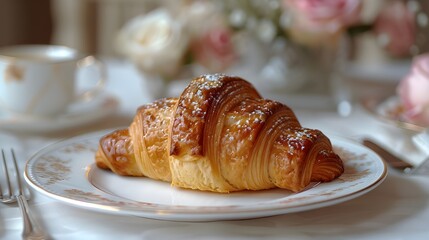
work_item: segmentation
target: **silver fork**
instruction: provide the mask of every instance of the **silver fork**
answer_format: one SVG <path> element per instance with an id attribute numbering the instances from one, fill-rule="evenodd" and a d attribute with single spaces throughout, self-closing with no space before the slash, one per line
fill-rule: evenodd
<path id="1" fill-rule="evenodd" d="M 16 159 L 15 152 L 11 148 L 11 159 L 8 165 L 6 155 L 4 150 L 2 148 L 1 152 L 3 169 L 4 181 L 0 181 L 0 201 L 4 203 L 11 203 L 18 202 L 19 207 L 23 218 L 23 225 L 24 223 L 22 234 L 23 239 L 27 240 L 43 240 L 50 239 L 49 237 L 43 229 L 34 219 L 33 215 L 32 215 L 28 206 L 26 197 L 24 193 L 24 189 Z M 16 184 L 13 184 L 11 177 L 15 175 Z"/>

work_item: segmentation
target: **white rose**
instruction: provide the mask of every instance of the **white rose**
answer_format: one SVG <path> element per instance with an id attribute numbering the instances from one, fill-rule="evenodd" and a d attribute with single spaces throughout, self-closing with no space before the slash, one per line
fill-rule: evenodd
<path id="1" fill-rule="evenodd" d="M 119 32 L 117 44 L 118 50 L 123 54 L 128 57 L 144 72 L 150 74 L 159 74 L 163 76 L 171 77 L 177 72 L 181 65 L 188 42 L 188 37 L 183 32 L 183 27 L 181 23 L 173 18 L 166 9 L 159 9 L 144 15 L 138 16 L 130 20 Z"/>

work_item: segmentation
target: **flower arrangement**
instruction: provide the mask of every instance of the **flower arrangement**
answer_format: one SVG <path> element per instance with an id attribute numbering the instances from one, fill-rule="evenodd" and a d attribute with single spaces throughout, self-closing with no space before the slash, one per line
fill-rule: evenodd
<path id="1" fill-rule="evenodd" d="M 354 24 L 358 21 L 362 4 L 362 0 L 285 0 L 281 1 L 275 0 L 257 1 L 234 0 L 223 2 L 225 8 L 231 25 L 235 28 L 252 32 L 264 42 L 271 42 L 279 37 L 289 39 L 304 45 L 312 46 L 324 44 L 332 44 L 334 39 L 338 37 L 348 27 Z"/>
<path id="2" fill-rule="evenodd" d="M 167 4 L 147 14 L 138 16 L 128 21 L 118 34 L 117 49 L 134 62 L 144 71 L 148 73 L 159 73 L 166 76 L 173 76 L 182 65 L 194 60 L 211 71 L 222 71 L 231 66 L 237 59 L 236 44 L 233 40 L 235 33 L 242 30 L 254 33 L 264 43 L 271 43 L 277 38 L 289 38 L 300 43 L 313 45 L 332 42 L 332 37 L 339 35 L 342 30 L 356 19 L 360 6 L 360 0 L 337 0 L 325 1 L 287 0 L 283 1 L 275 0 L 249 1 L 245 0 L 231 1 L 179 1 L 175 4 Z"/>
<path id="3" fill-rule="evenodd" d="M 203 1 L 197 1 L 188 3 L 177 1 L 182 4 L 170 2 L 170 5 L 166 5 L 146 14 L 138 16 L 128 21 L 118 34 L 117 47 L 118 51 L 134 62 L 145 74 L 159 75 L 167 79 L 174 78 L 183 66 L 194 61 L 205 67 L 208 72 L 218 72 L 223 71 L 236 60 L 236 56 L 232 42 L 232 32 L 223 20 L 221 13 L 213 2 Z"/>
<path id="4" fill-rule="evenodd" d="M 425 53 L 427 54 L 422 54 L 415 57 L 410 71 L 408 75 L 402 79 L 397 89 L 398 90 L 398 94 L 404 109 L 403 116 L 405 120 L 424 126 L 429 127 L 429 99 L 428 95 L 429 91 L 429 53 Z"/>
<path id="5" fill-rule="evenodd" d="M 393 57 L 409 57 L 421 52 L 423 48 L 417 45 L 419 38 L 418 34 L 419 26 L 429 25 L 420 14 L 423 2 L 416 0 L 387 0 L 388 4 L 380 6 L 372 20 L 364 19 L 362 12 L 368 4 L 381 3 L 386 1 L 350 0 L 227 0 L 222 1 L 186 0 L 178 1 L 162 1 L 160 7 L 148 13 L 136 17 L 127 22 L 118 34 L 117 49 L 137 66 L 145 74 L 160 76 L 164 79 L 174 79 L 184 67 L 193 64 L 199 65 L 204 73 L 223 72 L 232 72 L 244 64 L 251 64 L 247 71 L 252 71 L 254 78 L 262 79 L 277 89 L 276 83 L 305 81 L 309 74 L 318 79 L 327 79 L 334 67 L 339 44 L 345 35 L 354 38 L 358 33 L 367 32 L 373 34 L 382 48 Z M 312 71 L 308 71 L 308 66 L 312 66 Z M 287 88 L 296 89 L 289 84 Z M 318 73 L 318 68 L 325 73 Z"/>
<path id="6" fill-rule="evenodd" d="M 395 0 L 381 9 L 377 17 L 374 22 L 374 32 L 376 35 L 379 43 L 386 51 L 390 55 L 398 57 L 410 55 L 413 50 L 413 46 L 416 36 L 416 31 L 415 16 L 417 11 L 416 7 L 409 6 L 403 1 Z"/>
<path id="7" fill-rule="evenodd" d="M 347 30 L 359 22 L 362 5 L 362 0 L 272 0 L 258 1 L 232 0 L 223 2 L 223 7 L 230 24 L 238 32 L 244 31 L 252 34 L 261 44 L 268 54 L 264 64 L 260 69 L 258 78 L 263 80 L 260 88 L 275 92 L 288 93 L 297 93 L 301 94 L 309 90 L 313 94 L 329 94 L 329 81 L 335 68 L 338 55 L 339 44 Z"/>

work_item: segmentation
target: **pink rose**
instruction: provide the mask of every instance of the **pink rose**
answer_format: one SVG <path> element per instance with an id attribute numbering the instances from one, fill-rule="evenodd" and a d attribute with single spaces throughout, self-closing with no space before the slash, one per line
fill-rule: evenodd
<path id="1" fill-rule="evenodd" d="M 292 15 L 292 22 L 290 28 L 292 36 L 296 38 L 298 41 L 302 40 L 303 42 L 320 41 L 321 37 L 337 35 L 346 26 L 348 26 L 358 21 L 362 4 L 361 0 L 284 0 L 285 5 L 290 11 Z"/>
<path id="2" fill-rule="evenodd" d="M 379 40 L 385 49 L 391 54 L 398 57 L 410 54 L 410 47 L 414 44 L 416 28 L 414 18 L 415 18 L 414 13 L 409 10 L 403 1 L 394 1 L 388 3 L 380 12 L 375 22 L 374 30 L 377 35 Z"/>
<path id="3" fill-rule="evenodd" d="M 193 55 L 196 61 L 213 72 L 220 72 L 224 70 L 230 66 L 236 60 L 236 56 L 232 42 L 231 37 L 231 33 L 229 30 L 222 28 L 215 28 L 217 29 L 211 30 L 204 34 L 199 38 L 192 42 L 191 49 Z"/>
<path id="4" fill-rule="evenodd" d="M 429 53 L 421 55 L 414 58 L 412 66 L 411 71 L 408 76 L 403 79 L 398 86 L 398 93 L 401 100 L 404 106 L 405 110 L 404 117 L 412 122 L 426 126 L 429 126 Z"/>

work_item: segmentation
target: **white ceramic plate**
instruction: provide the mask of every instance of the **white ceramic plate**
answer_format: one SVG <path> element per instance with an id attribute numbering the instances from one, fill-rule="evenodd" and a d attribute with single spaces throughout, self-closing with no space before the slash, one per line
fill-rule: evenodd
<path id="1" fill-rule="evenodd" d="M 0 129 L 24 132 L 49 132 L 67 129 L 93 122 L 114 112 L 119 107 L 119 101 L 113 96 L 103 94 L 87 102 L 78 102 L 70 106 L 63 114 L 53 117 L 34 117 L 18 115 L 0 111 Z"/>
<path id="2" fill-rule="evenodd" d="M 76 137 L 51 145 L 34 155 L 27 163 L 25 171 L 26 181 L 36 190 L 50 197 L 75 206 L 114 214 L 131 215 L 156 219 L 186 221 L 204 221 L 253 218 L 269 216 L 314 209 L 340 203 L 355 198 L 368 192 L 380 184 L 385 178 L 387 174 L 386 166 L 380 158 L 370 150 L 354 142 L 338 138 L 331 138 L 337 152 L 345 162 L 345 173 L 333 182 L 320 184 L 300 193 L 293 193 L 287 190 L 277 189 L 258 191 L 246 191 L 227 194 L 204 192 L 174 188 L 167 183 L 140 177 L 123 177 L 97 168 L 94 163 L 94 154 L 98 146 L 98 139 L 107 132 L 103 131 Z"/>

